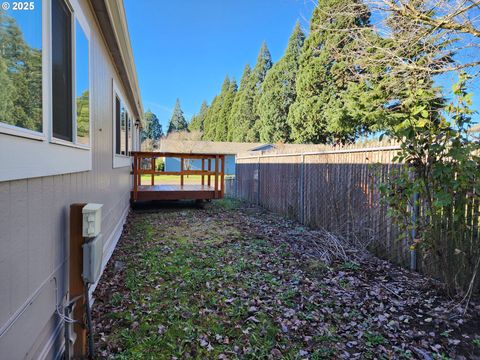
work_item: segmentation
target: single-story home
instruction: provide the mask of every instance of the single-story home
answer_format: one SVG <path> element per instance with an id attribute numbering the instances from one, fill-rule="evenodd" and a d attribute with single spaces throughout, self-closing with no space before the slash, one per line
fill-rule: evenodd
<path id="1" fill-rule="evenodd" d="M 124 8 L 122 0 L 32 0 L 21 4 L 25 11 L 16 11 L 13 6 L 0 12 L 0 41 L 3 50 L 0 54 L 0 76 L 3 88 L 0 101 L 0 359 L 60 359 L 65 348 L 63 311 L 69 299 L 69 210 L 72 203 L 102 203 L 103 268 L 116 245 L 130 206 L 131 174 L 131 151 L 140 149 L 140 131 L 143 125 L 143 111 Z"/>
<path id="2" fill-rule="evenodd" d="M 467 131 L 474 137 L 478 139 L 480 136 L 480 123 L 478 123 L 474 125 Z"/>
<path id="3" fill-rule="evenodd" d="M 241 153 L 254 153 L 263 151 L 272 145 L 267 144 L 255 143 L 223 142 L 203 141 L 193 141 L 177 140 L 161 139 L 158 151 L 161 152 L 178 153 L 193 154 L 200 154 L 204 153 L 211 154 L 225 154 L 225 175 L 235 175 L 235 160 L 237 155 Z M 170 157 L 165 159 L 165 171 L 180 171 L 180 159 Z M 189 170 L 201 170 L 201 160 L 190 160 L 187 165 Z M 212 169 L 215 168 L 215 160 L 212 163 Z"/>

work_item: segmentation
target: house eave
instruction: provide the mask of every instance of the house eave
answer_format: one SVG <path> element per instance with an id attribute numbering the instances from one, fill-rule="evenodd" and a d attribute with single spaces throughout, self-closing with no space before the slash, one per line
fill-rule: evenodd
<path id="1" fill-rule="evenodd" d="M 135 118 L 140 120 L 143 128 L 145 125 L 145 120 L 143 114 L 143 107 L 141 99 L 138 81 L 128 29 L 123 0 L 88 0 L 96 17 L 101 31 L 104 37 L 106 45 L 109 51 L 117 71 L 126 91 L 126 95 L 134 107 Z"/>

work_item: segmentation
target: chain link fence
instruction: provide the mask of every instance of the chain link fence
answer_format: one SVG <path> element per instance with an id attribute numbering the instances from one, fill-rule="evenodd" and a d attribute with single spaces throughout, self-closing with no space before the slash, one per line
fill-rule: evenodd
<path id="1" fill-rule="evenodd" d="M 227 188 L 230 188 L 228 194 L 259 205 L 271 211 L 295 220 L 311 228 L 322 228 L 330 232 L 355 239 L 363 245 L 369 244 L 372 251 L 379 255 L 405 265 L 409 263 L 409 253 L 407 240 L 399 239 L 399 233 L 388 217 L 386 207 L 381 201 L 379 184 L 385 181 L 391 170 L 400 165 L 392 163 L 392 159 L 399 150 L 399 146 L 380 146 L 367 148 L 327 149 L 315 153 L 276 154 L 265 154 L 258 156 L 237 156 L 236 177 Z"/>

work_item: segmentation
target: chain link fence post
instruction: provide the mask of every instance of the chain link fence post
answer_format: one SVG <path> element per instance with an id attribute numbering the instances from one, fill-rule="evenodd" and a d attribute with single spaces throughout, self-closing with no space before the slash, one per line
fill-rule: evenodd
<path id="1" fill-rule="evenodd" d="M 301 224 L 305 225 L 305 154 L 301 154 L 300 175 L 300 179 L 299 183 L 300 189 L 300 220 Z"/>

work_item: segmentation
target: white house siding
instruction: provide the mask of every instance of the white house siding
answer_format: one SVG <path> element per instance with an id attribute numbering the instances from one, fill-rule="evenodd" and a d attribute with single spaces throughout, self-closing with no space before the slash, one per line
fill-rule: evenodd
<path id="1" fill-rule="evenodd" d="M 63 301 L 68 285 L 68 271 L 67 256 L 69 236 L 69 205 L 78 202 L 94 202 L 104 204 L 102 229 L 105 251 L 111 253 L 121 232 L 124 220 L 129 209 L 130 167 L 112 168 L 113 117 L 112 112 L 112 78 L 116 79 L 117 84 L 121 84 L 92 13 L 85 1 L 80 1 L 92 29 L 91 43 L 92 113 L 93 171 L 4 182 L 0 182 L 0 359 L 7 360 L 23 359 L 54 358 L 60 353 L 63 342 L 63 332 L 62 325 L 55 313 L 55 304 Z M 0 140 L 6 135 L 0 134 Z"/>

